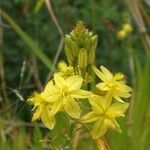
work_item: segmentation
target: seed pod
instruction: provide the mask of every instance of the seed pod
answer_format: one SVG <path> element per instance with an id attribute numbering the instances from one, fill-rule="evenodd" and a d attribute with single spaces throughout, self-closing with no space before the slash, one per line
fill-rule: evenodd
<path id="1" fill-rule="evenodd" d="M 83 48 L 81 48 L 79 52 L 78 59 L 78 64 L 80 68 L 86 68 L 88 64 L 87 63 L 88 59 L 87 50 Z"/>

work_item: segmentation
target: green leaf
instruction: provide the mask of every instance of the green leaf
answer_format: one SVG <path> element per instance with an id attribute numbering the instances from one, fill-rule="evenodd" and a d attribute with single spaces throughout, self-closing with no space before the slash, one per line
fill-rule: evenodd
<path id="1" fill-rule="evenodd" d="M 35 54 L 45 65 L 46 66 L 50 69 L 51 69 L 52 64 L 50 60 L 49 59 L 38 46 L 27 33 L 25 33 L 17 23 L 5 12 L 1 10 L 1 15 L 2 13 L 3 19 L 4 17 L 7 21 L 18 35 L 19 35 L 26 44 L 26 45 L 30 47 L 30 50 L 34 52 Z"/>
<path id="2" fill-rule="evenodd" d="M 39 127 L 38 127 L 36 123 L 34 128 L 33 135 L 33 144 L 36 150 L 41 150 L 42 148 L 42 143 L 38 142 L 41 140 L 42 140 L 42 132 L 41 132 Z"/>
<path id="3" fill-rule="evenodd" d="M 34 10 L 34 13 L 37 14 L 40 10 L 42 7 L 44 3 L 44 0 L 38 0 L 36 3 Z"/>

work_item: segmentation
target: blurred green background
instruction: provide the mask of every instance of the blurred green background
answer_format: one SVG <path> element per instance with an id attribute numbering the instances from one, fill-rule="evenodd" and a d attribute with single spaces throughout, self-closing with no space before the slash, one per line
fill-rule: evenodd
<path id="1" fill-rule="evenodd" d="M 50 149 L 60 149 L 62 142 L 59 138 L 62 137 L 64 140 L 63 131 L 59 126 L 57 127 L 62 133 L 55 131 L 52 133 L 40 123 L 35 124 L 30 122 L 31 118 L 31 107 L 25 102 L 29 94 L 35 90 L 41 90 L 53 69 L 54 69 L 54 63 L 66 58 L 63 49 L 63 36 L 71 31 L 78 20 L 82 20 L 90 30 L 99 36 L 98 46 L 96 52 L 96 62 L 97 66 L 103 65 L 115 72 L 119 71 L 125 74 L 129 85 L 133 88 L 132 96 L 129 100 L 130 106 L 125 118 L 119 120 L 123 133 L 121 134 L 108 131 L 106 138 L 111 150 L 149 150 L 150 128 L 150 55 L 150 39 L 149 35 L 150 29 L 150 0 L 134 0 L 132 1 L 126 0 L 56 0 L 50 1 L 51 6 L 48 11 L 47 6 L 44 0 L 0 0 L 0 83 L 0 150 L 24 150 L 29 149 L 33 150 Z M 133 31 L 122 40 L 117 39 L 117 33 L 126 22 L 132 25 Z M 94 143 L 90 139 L 86 138 L 81 140 L 77 149 L 80 150 L 86 149 L 93 150 L 97 149 Z M 65 119 L 61 122 L 65 127 Z M 53 134 L 59 134 L 53 138 Z M 56 142 L 59 148 L 55 147 Z"/>

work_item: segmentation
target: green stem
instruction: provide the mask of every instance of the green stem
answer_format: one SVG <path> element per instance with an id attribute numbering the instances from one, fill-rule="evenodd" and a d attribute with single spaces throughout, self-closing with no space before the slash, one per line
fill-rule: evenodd
<path id="1" fill-rule="evenodd" d="M 74 134 L 76 122 L 73 120 L 71 120 L 68 133 L 66 137 L 66 139 L 64 145 L 62 146 L 62 150 L 67 150 L 71 149 L 71 144 L 72 138 Z"/>

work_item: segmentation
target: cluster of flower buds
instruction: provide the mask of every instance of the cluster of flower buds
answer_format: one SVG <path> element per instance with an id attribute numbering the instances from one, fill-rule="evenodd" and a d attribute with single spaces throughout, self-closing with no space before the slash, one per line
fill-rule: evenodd
<path id="1" fill-rule="evenodd" d="M 77 72 L 83 71 L 87 73 L 89 73 L 90 70 L 92 65 L 94 64 L 95 58 L 95 50 L 97 46 L 98 37 L 97 35 L 93 35 L 93 33 L 89 31 L 89 30 L 85 28 L 85 26 L 82 21 L 79 21 L 76 25 L 76 27 L 72 30 L 70 34 L 66 34 L 65 37 L 65 51 L 67 58 L 68 61 L 71 66 L 73 66 L 76 71 Z M 80 71 L 79 70 L 80 68 Z"/>

